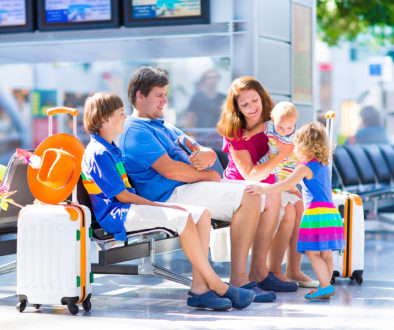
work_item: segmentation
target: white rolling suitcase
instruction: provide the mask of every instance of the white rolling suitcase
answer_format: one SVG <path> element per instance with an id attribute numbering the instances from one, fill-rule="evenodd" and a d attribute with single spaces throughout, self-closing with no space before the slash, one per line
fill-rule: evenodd
<path id="1" fill-rule="evenodd" d="M 90 299 L 91 295 L 91 283 L 93 279 L 90 263 L 90 239 L 91 235 L 90 224 L 91 214 L 87 207 L 79 205 L 59 205 L 38 204 L 27 206 L 21 210 L 18 221 L 17 246 L 17 294 L 19 302 L 17 307 L 20 312 L 24 310 L 28 301 L 37 308 L 42 304 L 59 304 L 66 305 L 72 314 L 78 313 L 79 309 L 77 304 L 82 302 L 84 310 L 89 311 L 91 307 Z"/>
<path id="2" fill-rule="evenodd" d="M 340 251 L 334 251 L 332 255 L 333 259 L 334 270 L 331 282 L 333 285 L 336 277 L 349 278 L 356 281 L 360 285 L 363 281 L 364 259 L 365 231 L 363 205 L 361 198 L 357 195 L 345 192 L 337 192 L 333 191 L 333 202 L 341 214 L 344 222 L 345 249 Z"/>
<path id="3" fill-rule="evenodd" d="M 332 252 L 334 269 L 331 281 L 334 285 L 336 277 L 349 278 L 356 281 L 360 285 L 363 281 L 364 259 L 365 231 L 363 203 L 361 199 L 358 195 L 340 191 L 333 191 L 333 202 L 338 209 L 343 219 L 344 225 L 345 249 Z M 335 113 L 331 111 L 326 114 L 326 128 L 330 146 L 332 146 L 333 132 L 333 121 L 335 117 Z M 330 159 L 330 166 L 332 166 L 332 159 Z"/>
<path id="4" fill-rule="evenodd" d="M 22 313 L 28 302 L 38 308 L 43 304 L 65 304 L 73 315 L 79 312 L 78 303 L 82 303 L 84 310 L 89 311 L 91 307 L 91 284 L 93 280 L 90 258 L 91 216 L 90 211 L 87 207 L 77 204 L 76 191 L 76 185 L 81 172 L 81 164 L 84 148 L 80 141 L 76 137 L 76 118 L 79 110 L 68 108 L 54 108 L 48 110 L 49 119 L 49 137 L 42 142 L 28 161 L 30 164 L 35 156 L 39 159 L 38 166 L 29 166 L 27 176 L 31 193 L 41 202 L 24 207 L 20 212 L 18 218 L 17 243 L 17 295 L 19 302 L 16 308 Z M 57 113 L 68 113 L 73 116 L 74 128 L 74 136 L 63 133 L 52 135 L 52 115 Z M 72 192 L 72 204 L 63 202 Z"/>

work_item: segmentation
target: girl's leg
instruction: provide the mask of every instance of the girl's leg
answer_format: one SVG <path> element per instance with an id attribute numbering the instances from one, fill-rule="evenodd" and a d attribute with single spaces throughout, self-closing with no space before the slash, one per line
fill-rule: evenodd
<path id="1" fill-rule="evenodd" d="M 297 250 L 298 234 L 301 221 L 304 209 L 302 199 L 294 204 L 295 210 L 295 223 L 292 234 L 290 239 L 288 248 L 287 252 L 286 275 L 289 278 L 295 281 L 309 282 L 313 280 L 310 278 L 301 271 L 301 266 L 302 254 L 298 253 Z"/>
<path id="2" fill-rule="evenodd" d="M 281 198 L 280 193 L 276 194 L 271 194 L 266 196 L 266 207 L 263 213 L 261 213 L 256 232 L 254 236 L 252 250 L 252 254 L 249 277 L 250 281 L 260 282 L 268 276 L 267 259 L 269 249 L 273 236 L 274 229 L 277 223 L 280 208 Z"/>
<path id="3" fill-rule="evenodd" d="M 331 275 L 330 277 L 328 266 L 324 257 L 322 256 L 328 251 L 319 252 L 321 251 L 305 251 L 305 253 L 310 261 L 313 269 L 316 274 L 320 284 L 321 289 L 331 285 L 330 281 L 331 279 Z"/>
<path id="4" fill-rule="evenodd" d="M 269 248 L 268 257 L 268 269 L 278 278 L 283 281 L 288 281 L 288 278 L 282 274 L 281 266 L 286 249 L 293 231 L 295 219 L 295 209 L 293 205 L 289 203 L 285 208 L 283 217 L 277 232 L 274 237 Z"/>
<path id="5" fill-rule="evenodd" d="M 202 242 L 200 239 L 199 234 L 191 216 L 189 216 L 185 227 L 183 231 L 180 235 L 180 243 L 185 254 L 191 263 L 193 268 L 193 276 L 197 275 L 197 279 L 193 279 L 193 287 L 200 292 L 191 291 L 197 294 L 200 294 L 207 290 L 205 286 L 211 290 L 215 291 L 219 296 L 223 296 L 228 291 L 228 285 L 224 283 L 214 271 L 209 262 L 207 257 L 206 248 L 202 248 Z"/>
<path id="6" fill-rule="evenodd" d="M 326 251 L 322 251 L 321 254 L 326 263 L 328 270 L 330 278 L 330 280 L 331 280 L 333 272 L 333 266 L 332 251 L 330 250 Z"/>

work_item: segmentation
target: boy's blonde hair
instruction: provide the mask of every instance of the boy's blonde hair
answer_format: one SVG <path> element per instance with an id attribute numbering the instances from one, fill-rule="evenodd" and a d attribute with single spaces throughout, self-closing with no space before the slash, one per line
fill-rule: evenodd
<path id="1" fill-rule="evenodd" d="M 308 161 L 314 159 L 318 161 L 323 165 L 328 165 L 330 156 L 330 149 L 328 139 L 326 133 L 325 128 L 322 124 L 318 123 L 309 123 L 304 125 L 295 133 L 294 142 L 296 150 L 296 153 L 299 152 L 304 155 L 305 155 Z"/>
<path id="2" fill-rule="evenodd" d="M 85 131 L 89 134 L 98 134 L 99 130 L 102 126 L 103 122 L 107 120 L 111 116 L 113 112 L 123 107 L 123 103 L 122 99 L 118 96 L 114 94 L 106 92 L 98 92 L 92 94 L 85 100 L 84 111 L 84 125 Z"/>
<path id="3" fill-rule="evenodd" d="M 296 108 L 291 102 L 283 101 L 278 103 L 277 103 L 272 110 L 271 115 L 271 119 L 275 122 L 281 119 L 282 118 L 287 118 L 291 117 L 296 119 L 297 121 L 298 117 L 298 113 Z"/>

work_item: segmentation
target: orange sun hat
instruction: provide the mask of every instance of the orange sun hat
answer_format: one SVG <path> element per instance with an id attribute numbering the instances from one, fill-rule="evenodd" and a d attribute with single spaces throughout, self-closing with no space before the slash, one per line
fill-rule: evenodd
<path id="1" fill-rule="evenodd" d="M 65 200 L 72 192 L 78 181 L 81 171 L 81 165 L 84 152 L 84 145 L 75 137 L 65 133 L 59 133 L 46 138 L 37 148 L 33 154 L 41 158 L 41 167 L 37 169 L 28 166 L 27 174 L 28 182 L 31 191 L 35 198 L 44 203 L 51 204 L 57 204 Z"/>

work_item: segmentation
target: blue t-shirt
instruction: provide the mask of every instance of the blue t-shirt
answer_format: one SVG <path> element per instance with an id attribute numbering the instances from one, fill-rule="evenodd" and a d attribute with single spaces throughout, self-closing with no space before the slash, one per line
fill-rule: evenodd
<path id="1" fill-rule="evenodd" d="M 151 165 L 162 156 L 166 154 L 173 160 L 190 164 L 188 156 L 178 145 L 176 141 L 184 133 L 172 125 L 160 119 L 154 119 L 154 120 L 129 116 L 125 123 L 125 132 L 119 138 L 119 146 L 122 152 L 123 161 L 126 171 L 139 195 L 150 200 L 157 201 L 167 201 L 176 187 L 186 183 L 169 179 L 163 176 L 152 168 Z"/>
<path id="2" fill-rule="evenodd" d="M 99 135 L 91 135 L 91 139 L 85 150 L 82 165 L 82 173 L 83 183 L 88 193 L 92 203 L 92 207 L 97 221 L 106 232 L 113 233 L 115 238 L 123 241 L 127 240 L 124 225 L 125 220 L 131 204 L 126 204 L 119 202 L 115 196 L 126 189 L 131 193 L 135 194 L 135 190 L 131 186 L 129 182 L 122 162 L 120 149 L 114 143 L 110 144 Z"/>
<path id="3" fill-rule="evenodd" d="M 313 179 L 308 179 L 304 178 L 301 182 L 303 200 L 304 204 L 304 208 L 307 209 L 312 202 L 325 202 L 332 203 L 331 173 L 328 165 L 322 165 L 319 161 L 313 160 L 305 164 L 313 173 Z"/>

